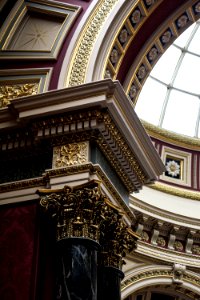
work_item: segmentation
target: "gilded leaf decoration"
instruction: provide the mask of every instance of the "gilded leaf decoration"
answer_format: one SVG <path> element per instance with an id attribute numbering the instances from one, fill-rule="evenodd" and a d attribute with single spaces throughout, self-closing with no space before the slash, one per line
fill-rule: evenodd
<path id="1" fill-rule="evenodd" d="M 38 93 L 38 89 L 39 87 L 38 83 L 25 83 L 27 84 L 8 85 L 0 86 L 0 108 L 6 107 L 9 103 L 10 105 L 10 101 L 16 98 L 27 96 L 34 95 Z"/>

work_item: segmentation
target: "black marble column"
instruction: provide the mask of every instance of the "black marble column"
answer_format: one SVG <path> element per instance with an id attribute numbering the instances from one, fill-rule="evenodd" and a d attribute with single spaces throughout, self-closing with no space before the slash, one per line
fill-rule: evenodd
<path id="1" fill-rule="evenodd" d="M 99 247 L 98 243 L 92 240 L 85 238 L 67 238 L 61 240 L 57 242 L 57 271 L 56 294 L 56 300 L 97 300 L 97 251 Z"/>
<path id="2" fill-rule="evenodd" d="M 122 271 L 117 268 L 110 266 L 102 266 L 98 268 L 98 294 L 97 299 L 100 300 L 112 300 L 110 299 L 117 300 L 121 300 L 121 281 L 124 277 L 124 275 Z"/>

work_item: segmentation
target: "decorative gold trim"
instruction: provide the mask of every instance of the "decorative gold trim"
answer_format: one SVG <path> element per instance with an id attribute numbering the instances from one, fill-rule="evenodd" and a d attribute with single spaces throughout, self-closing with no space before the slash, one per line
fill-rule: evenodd
<path id="1" fill-rule="evenodd" d="M 169 131 L 166 130 L 158 127 L 147 122 L 143 120 L 141 120 L 141 121 L 147 132 L 150 136 L 156 138 L 156 139 L 164 141 L 170 144 L 174 144 L 182 147 L 188 149 L 194 150 L 198 150 L 199 152 L 200 146 L 200 139 L 194 138 L 192 138 Z"/>
<path id="2" fill-rule="evenodd" d="M 180 163 L 180 170 L 179 168 L 180 174 L 179 172 L 180 178 L 176 180 L 176 177 L 171 177 L 167 176 L 164 172 L 159 178 L 160 180 L 164 180 L 167 184 L 174 183 L 180 186 L 185 187 L 191 187 L 191 168 L 192 154 L 188 152 L 179 149 L 171 148 L 165 145 L 162 146 L 161 158 L 166 167 L 166 171 L 167 173 L 167 168 L 166 159 L 168 158 L 172 160 L 179 161 Z"/>
<path id="3" fill-rule="evenodd" d="M 130 150 L 128 146 L 129 145 L 126 145 L 123 137 L 117 128 L 112 121 L 111 117 L 107 114 L 105 113 L 104 117 L 104 121 L 107 127 L 114 138 L 115 141 L 116 139 L 116 143 L 118 143 L 120 148 L 123 152 L 126 158 L 129 162 L 138 179 L 141 183 L 144 183 L 146 179 L 146 176 L 140 166 L 136 158 Z"/>
<path id="4" fill-rule="evenodd" d="M 47 90 L 52 70 L 52 68 L 40 68 L 36 69 L 18 69 L 4 70 L 0 70 L 0 108 L 7 106 L 10 102 L 12 100 L 16 98 L 34 94 L 41 93 Z"/>
<path id="5" fill-rule="evenodd" d="M 14 191 L 14 190 L 18 190 L 28 188 L 40 186 L 46 186 L 47 182 L 48 181 L 46 177 L 39 177 L 37 178 L 36 178 L 24 180 L 13 182 L 8 183 L 4 184 L 0 184 L 0 193 Z"/>
<path id="6" fill-rule="evenodd" d="M 101 110 L 94 110 L 96 109 L 82 112 L 81 117 L 81 121 L 86 120 L 96 120 L 100 123 L 104 123 L 107 131 L 110 135 L 110 142 L 115 143 L 115 149 L 112 149 L 110 145 L 106 140 L 102 132 L 96 131 L 89 131 L 82 133 L 75 133 L 67 136 L 67 141 L 65 136 L 61 137 L 58 143 L 63 145 L 69 143 L 84 141 L 92 139 L 96 140 L 97 143 L 100 148 L 121 179 L 128 190 L 130 192 L 136 191 L 141 188 L 147 179 L 146 175 L 140 166 L 140 165 L 123 136 L 113 122 L 108 113 Z M 67 124 L 77 123 L 80 118 L 80 113 L 73 113 L 65 118 L 61 117 L 56 119 L 57 118 L 52 118 L 47 121 L 43 120 L 42 122 L 36 123 L 32 126 L 36 129 L 41 131 L 45 131 L 45 128 L 49 128 L 51 123 L 55 126 L 60 125 L 59 118 L 62 125 Z M 120 164 L 118 159 L 121 152 L 126 163 L 125 167 L 122 165 Z M 129 175 L 126 171 L 125 168 L 128 167 L 129 171 Z"/>
<path id="7" fill-rule="evenodd" d="M 149 73 L 157 61 L 160 57 L 177 37 L 194 22 L 199 19 L 200 15 L 199 12 L 195 14 L 195 4 L 198 5 L 198 1 L 194 0 L 193 1 L 189 1 L 180 8 L 176 13 L 171 16 L 167 20 L 154 35 L 154 36 L 142 52 L 140 52 L 140 55 L 136 60 L 135 64 L 132 66 L 134 71 L 133 75 L 131 76 L 131 80 L 127 83 L 126 92 L 130 97 L 134 104 L 136 104 L 138 96 L 147 77 Z M 192 138 L 174 133 L 157 127 L 146 122 L 142 121 L 144 126 L 147 131 L 151 136 L 161 140 L 181 146 L 185 148 L 195 150 L 199 150 L 200 144 L 200 139 Z M 175 22 L 184 12 L 188 15 L 188 22 L 183 26 L 181 26 L 178 30 Z M 157 49 L 157 54 L 150 64 L 146 64 L 149 60 L 148 56 L 150 52 L 154 47 Z M 145 74 L 142 80 L 138 80 L 137 73 L 141 66 L 145 66 Z M 162 36 L 165 42 L 162 45 L 161 40 Z"/>
<path id="8" fill-rule="evenodd" d="M 157 277 L 166 278 L 173 278 L 173 271 L 171 270 L 149 270 L 151 271 L 141 272 L 139 274 L 129 277 L 123 281 L 121 285 L 121 291 L 123 291 L 127 288 L 136 283 L 150 278 L 159 278 Z"/>
<path id="9" fill-rule="evenodd" d="M 184 189 L 182 188 L 178 188 L 174 187 L 164 184 L 157 182 L 153 184 L 150 184 L 147 186 L 155 190 L 156 190 L 169 194 L 176 196 L 185 198 L 193 200 L 200 201 L 200 193 L 198 192 L 193 191 Z"/>
<path id="10" fill-rule="evenodd" d="M 23 83 L 25 84 L 20 84 L 0 85 L 0 108 L 3 108 L 7 106 L 13 99 L 21 97 L 34 95 L 38 93 L 39 88 L 39 84 L 37 83 Z"/>
<path id="11" fill-rule="evenodd" d="M 96 39 L 101 28 L 105 20 L 114 6 L 119 0 L 100 0 L 85 25 L 79 38 L 79 40 L 76 46 L 71 59 L 71 62 L 69 67 L 68 76 L 67 75 L 65 86 L 72 86 L 84 83 L 85 81 L 87 67 L 90 55 L 93 49 Z"/>

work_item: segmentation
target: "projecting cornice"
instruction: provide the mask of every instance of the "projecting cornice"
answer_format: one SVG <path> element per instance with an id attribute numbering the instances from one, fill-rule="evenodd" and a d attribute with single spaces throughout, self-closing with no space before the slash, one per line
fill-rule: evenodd
<path id="1" fill-rule="evenodd" d="M 58 136 L 71 136 L 70 140 L 62 140 L 61 143 L 71 143 L 76 140 L 73 134 L 79 134 L 83 132 L 87 134 L 86 138 L 89 140 L 91 136 L 95 139 L 100 148 L 120 177 L 124 177 L 129 186 L 128 191 L 137 191 L 145 184 L 153 182 L 164 170 L 164 166 L 151 141 L 134 111 L 131 103 L 126 96 L 122 87 L 118 81 L 114 81 L 108 79 L 104 80 L 68 88 L 60 90 L 52 91 L 27 97 L 23 97 L 12 100 L 8 107 L 0 110 L 0 128 L 8 130 L 15 128 L 29 128 L 33 133 L 35 140 L 46 138 L 54 139 Z M 9 147 L 12 148 L 12 141 L 9 141 Z M 88 135 L 89 130 L 92 134 Z"/>

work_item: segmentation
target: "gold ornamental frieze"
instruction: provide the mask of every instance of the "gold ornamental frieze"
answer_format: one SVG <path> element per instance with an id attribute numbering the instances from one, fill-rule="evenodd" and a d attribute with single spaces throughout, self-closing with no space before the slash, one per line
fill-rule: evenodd
<path id="1" fill-rule="evenodd" d="M 88 161 L 88 152 L 89 146 L 88 142 L 82 142 L 78 143 L 75 143 L 54 147 L 53 154 L 53 168 L 65 167 L 74 165 L 78 165 L 89 162 Z"/>

